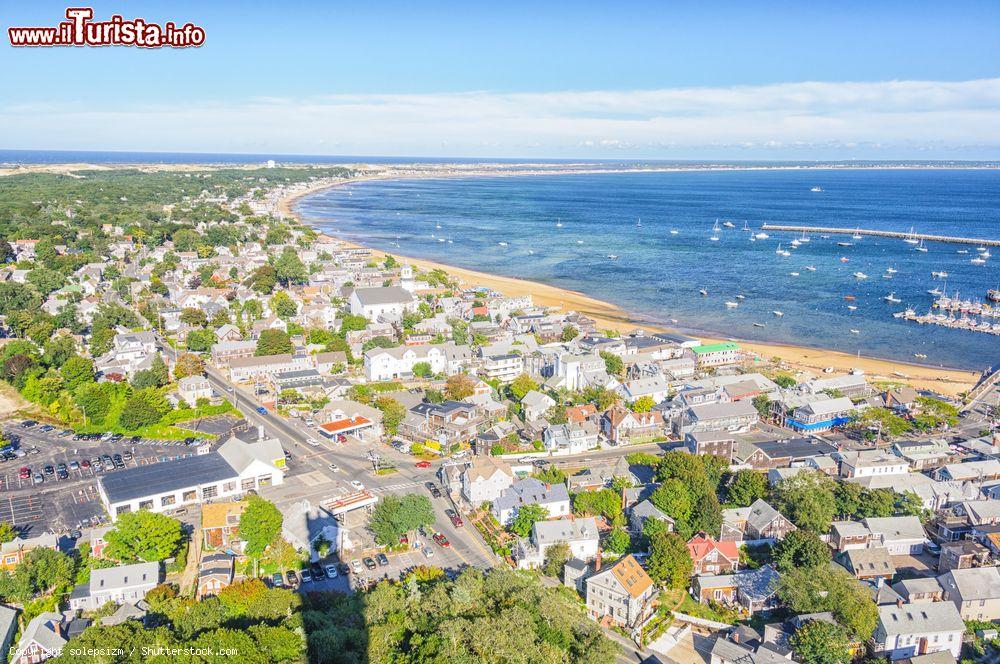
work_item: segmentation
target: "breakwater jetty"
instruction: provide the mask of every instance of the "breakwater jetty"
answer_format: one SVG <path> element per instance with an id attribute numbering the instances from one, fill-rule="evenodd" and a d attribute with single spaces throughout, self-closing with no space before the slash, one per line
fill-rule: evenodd
<path id="1" fill-rule="evenodd" d="M 840 234 L 896 238 L 905 240 L 909 239 L 957 244 L 966 244 L 982 246 L 1000 247 L 1000 240 L 937 235 L 920 233 L 850 228 L 786 225 L 770 224 L 764 223 L 760 229 L 767 231 L 782 231 L 811 234 Z"/>

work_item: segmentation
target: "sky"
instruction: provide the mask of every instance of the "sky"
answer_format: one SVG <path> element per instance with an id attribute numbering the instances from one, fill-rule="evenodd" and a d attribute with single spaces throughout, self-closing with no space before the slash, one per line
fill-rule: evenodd
<path id="1" fill-rule="evenodd" d="M 609 159 L 1000 159 L 1000 2 L 844 1 L 772 2 L 560 2 L 385 2 L 217 1 L 211 2 L 93 2 L 97 20 L 116 14 L 156 22 L 195 23 L 206 29 L 206 44 L 193 49 L 81 48 L 12 48 L 5 34 L 0 42 L 0 149 L 46 149 L 466 157 Z M 2 26 L 54 26 L 64 18 L 65 3 L 8 0 Z"/>

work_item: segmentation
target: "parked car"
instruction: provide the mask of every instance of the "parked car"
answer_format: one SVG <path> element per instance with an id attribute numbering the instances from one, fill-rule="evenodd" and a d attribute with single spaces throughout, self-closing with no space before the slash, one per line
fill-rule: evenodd
<path id="1" fill-rule="evenodd" d="M 74 460 L 72 461 L 71 461 L 69 465 L 69 469 L 75 471 L 80 469 L 80 464 L 78 461 Z"/>
<path id="2" fill-rule="evenodd" d="M 452 513 L 448 515 L 450 520 L 455 528 L 464 527 L 464 523 L 460 516 L 452 510 L 447 510 Z"/>
<path id="3" fill-rule="evenodd" d="M 433 550 L 432 549 L 428 547 L 424 547 L 423 550 L 423 554 L 427 559 L 433 558 L 434 554 Z"/>
<path id="4" fill-rule="evenodd" d="M 55 468 L 51 465 L 46 465 L 43 469 L 45 475 L 50 476 L 54 474 L 55 472 Z"/>
<path id="5" fill-rule="evenodd" d="M 441 498 L 442 494 L 438 487 L 434 486 L 430 489 L 430 492 L 433 498 Z"/>
<path id="6" fill-rule="evenodd" d="M 450 543 L 446 536 L 442 533 L 435 533 L 433 539 L 439 546 L 444 547 L 449 547 Z"/>
<path id="7" fill-rule="evenodd" d="M 284 580 L 280 572 L 275 572 L 272 576 L 272 586 L 276 588 L 280 588 L 284 587 Z"/>
<path id="8" fill-rule="evenodd" d="M 37 421 L 33 420 L 26 420 L 21 423 L 21 427 L 24 428 L 31 428 L 37 425 L 38 423 Z"/>
<path id="9" fill-rule="evenodd" d="M 339 472 L 340 470 L 339 466 L 334 463 L 332 463 L 328 466 L 331 471 L 335 472 Z"/>
<path id="10" fill-rule="evenodd" d="M 370 557 L 365 557 L 363 560 L 364 564 L 367 569 L 372 570 L 376 569 L 377 565 L 375 561 Z"/>
<path id="11" fill-rule="evenodd" d="M 353 559 L 350 564 L 353 573 L 358 574 L 362 572 L 362 567 L 361 563 L 359 559 Z"/>
<path id="12" fill-rule="evenodd" d="M 113 462 L 116 468 L 124 468 L 125 466 L 124 460 L 120 454 L 116 454 L 113 458 Z"/>
<path id="13" fill-rule="evenodd" d="M 328 579 L 335 579 L 338 575 L 338 570 L 336 566 L 331 564 L 326 566 L 324 570 L 325 574 Z"/>
<path id="14" fill-rule="evenodd" d="M 34 473 L 33 480 L 34 484 L 40 484 L 44 483 L 44 476 L 40 473 L 35 472 L 37 473 Z"/>
<path id="15" fill-rule="evenodd" d="M 288 570 L 285 575 L 286 581 L 289 586 L 295 587 L 299 585 L 299 580 L 294 570 Z"/>
<path id="16" fill-rule="evenodd" d="M 351 569 L 347 563 L 342 562 L 337 564 L 337 570 L 341 575 L 345 575 L 349 573 Z"/>
<path id="17" fill-rule="evenodd" d="M 312 575 L 311 570 L 307 568 L 300 571 L 300 577 L 302 583 L 310 583 L 313 579 Z"/>
<path id="18" fill-rule="evenodd" d="M 79 464 L 82 469 L 87 469 L 91 467 L 91 461 L 87 459 L 82 459 Z"/>
<path id="19" fill-rule="evenodd" d="M 429 461 L 425 460 L 421 460 L 415 464 L 415 467 L 418 468 L 423 469 L 430 468 L 431 465 Z"/>
<path id="20" fill-rule="evenodd" d="M 376 557 L 377 561 L 380 566 L 388 566 L 389 562 L 387 556 L 383 553 L 378 553 Z"/>
<path id="21" fill-rule="evenodd" d="M 409 542 L 407 534 L 403 534 L 399 536 L 399 543 L 404 546 L 408 546 Z"/>
<path id="22" fill-rule="evenodd" d="M 63 438 L 73 435 L 73 431 L 69 429 L 63 429 L 58 435 L 58 437 Z"/>
<path id="23" fill-rule="evenodd" d="M 311 565 L 311 569 L 312 575 L 314 580 L 320 580 L 324 578 L 325 574 L 323 566 L 318 563 L 319 562 L 315 562 Z"/>
<path id="24" fill-rule="evenodd" d="M 22 467 L 19 471 L 19 475 L 20 479 L 28 479 L 31 477 L 31 473 L 30 468 L 26 467 Z"/>

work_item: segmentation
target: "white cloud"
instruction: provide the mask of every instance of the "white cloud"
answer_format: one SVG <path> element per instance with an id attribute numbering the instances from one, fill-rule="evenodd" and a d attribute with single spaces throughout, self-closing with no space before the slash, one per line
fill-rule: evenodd
<path id="1" fill-rule="evenodd" d="M 180 103 L 126 107 L 85 107 L 79 104 L 21 103 L 0 107 L 0 123 L 20 144 L 9 147 L 84 149 L 418 155 L 721 158 L 931 157 L 1000 158 L 1000 78 L 957 82 L 913 81 L 858 83 L 799 82 L 774 85 L 622 91 L 568 91 L 544 93 L 358 94 L 322 95 L 300 99 L 260 96 L 237 102 Z"/>

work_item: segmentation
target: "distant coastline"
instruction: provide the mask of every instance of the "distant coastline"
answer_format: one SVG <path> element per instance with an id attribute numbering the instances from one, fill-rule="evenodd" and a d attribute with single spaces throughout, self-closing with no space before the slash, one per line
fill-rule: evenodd
<path id="1" fill-rule="evenodd" d="M 599 328 L 623 331 L 640 328 L 650 331 L 680 331 L 700 335 L 706 342 L 737 341 L 747 350 L 765 359 L 779 358 L 791 368 L 818 373 L 828 368 L 841 372 L 861 370 L 872 378 L 890 381 L 904 381 L 918 388 L 928 389 L 954 396 L 970 388 L 978 378 L 978 373 L 960 369 L 933 366 L 900 360 L 891 360 L 814 347 L 762 341 L 750 341 L 733 336 L 701 331 L 692 327 L 666 325 L 630 312 L 612 303 L 592 297 L 580 292 L 529 280 L 496 275 L 392 252 L 395 258 L 404 260 L 421 269 L 441 269 L 457 277 L 469 285 L 481 285 L 509 295 L 531 294 L 538 305 L 576 311 L 597 321 Z M 475 173 L 464 170 L 451 173 L 379 173 L 355 178 L 316 183 L 282 197 L 276 204 L 280 212 L 307 224 L 295 206 L 303 199 L 329 189 L 362 182 L 399 179 L 491 176 L 556 175 L 553 171 L 537 172 L 529 170 L 499 173 L 490 171 Z M 357 242 L 336 238 L 349 246 L 369 248 L 377 258 L 390 253 Z M 665 172 L 684 170 L 737 170 L 700 168 L 696 169 L 656 169 Z M 579 170 L 570 170 L 569 174 L 583 173 Z M 601 170 L 597 173 L 622 172 Z M 761 168 L 739 170 L 767 170 Z"/>

